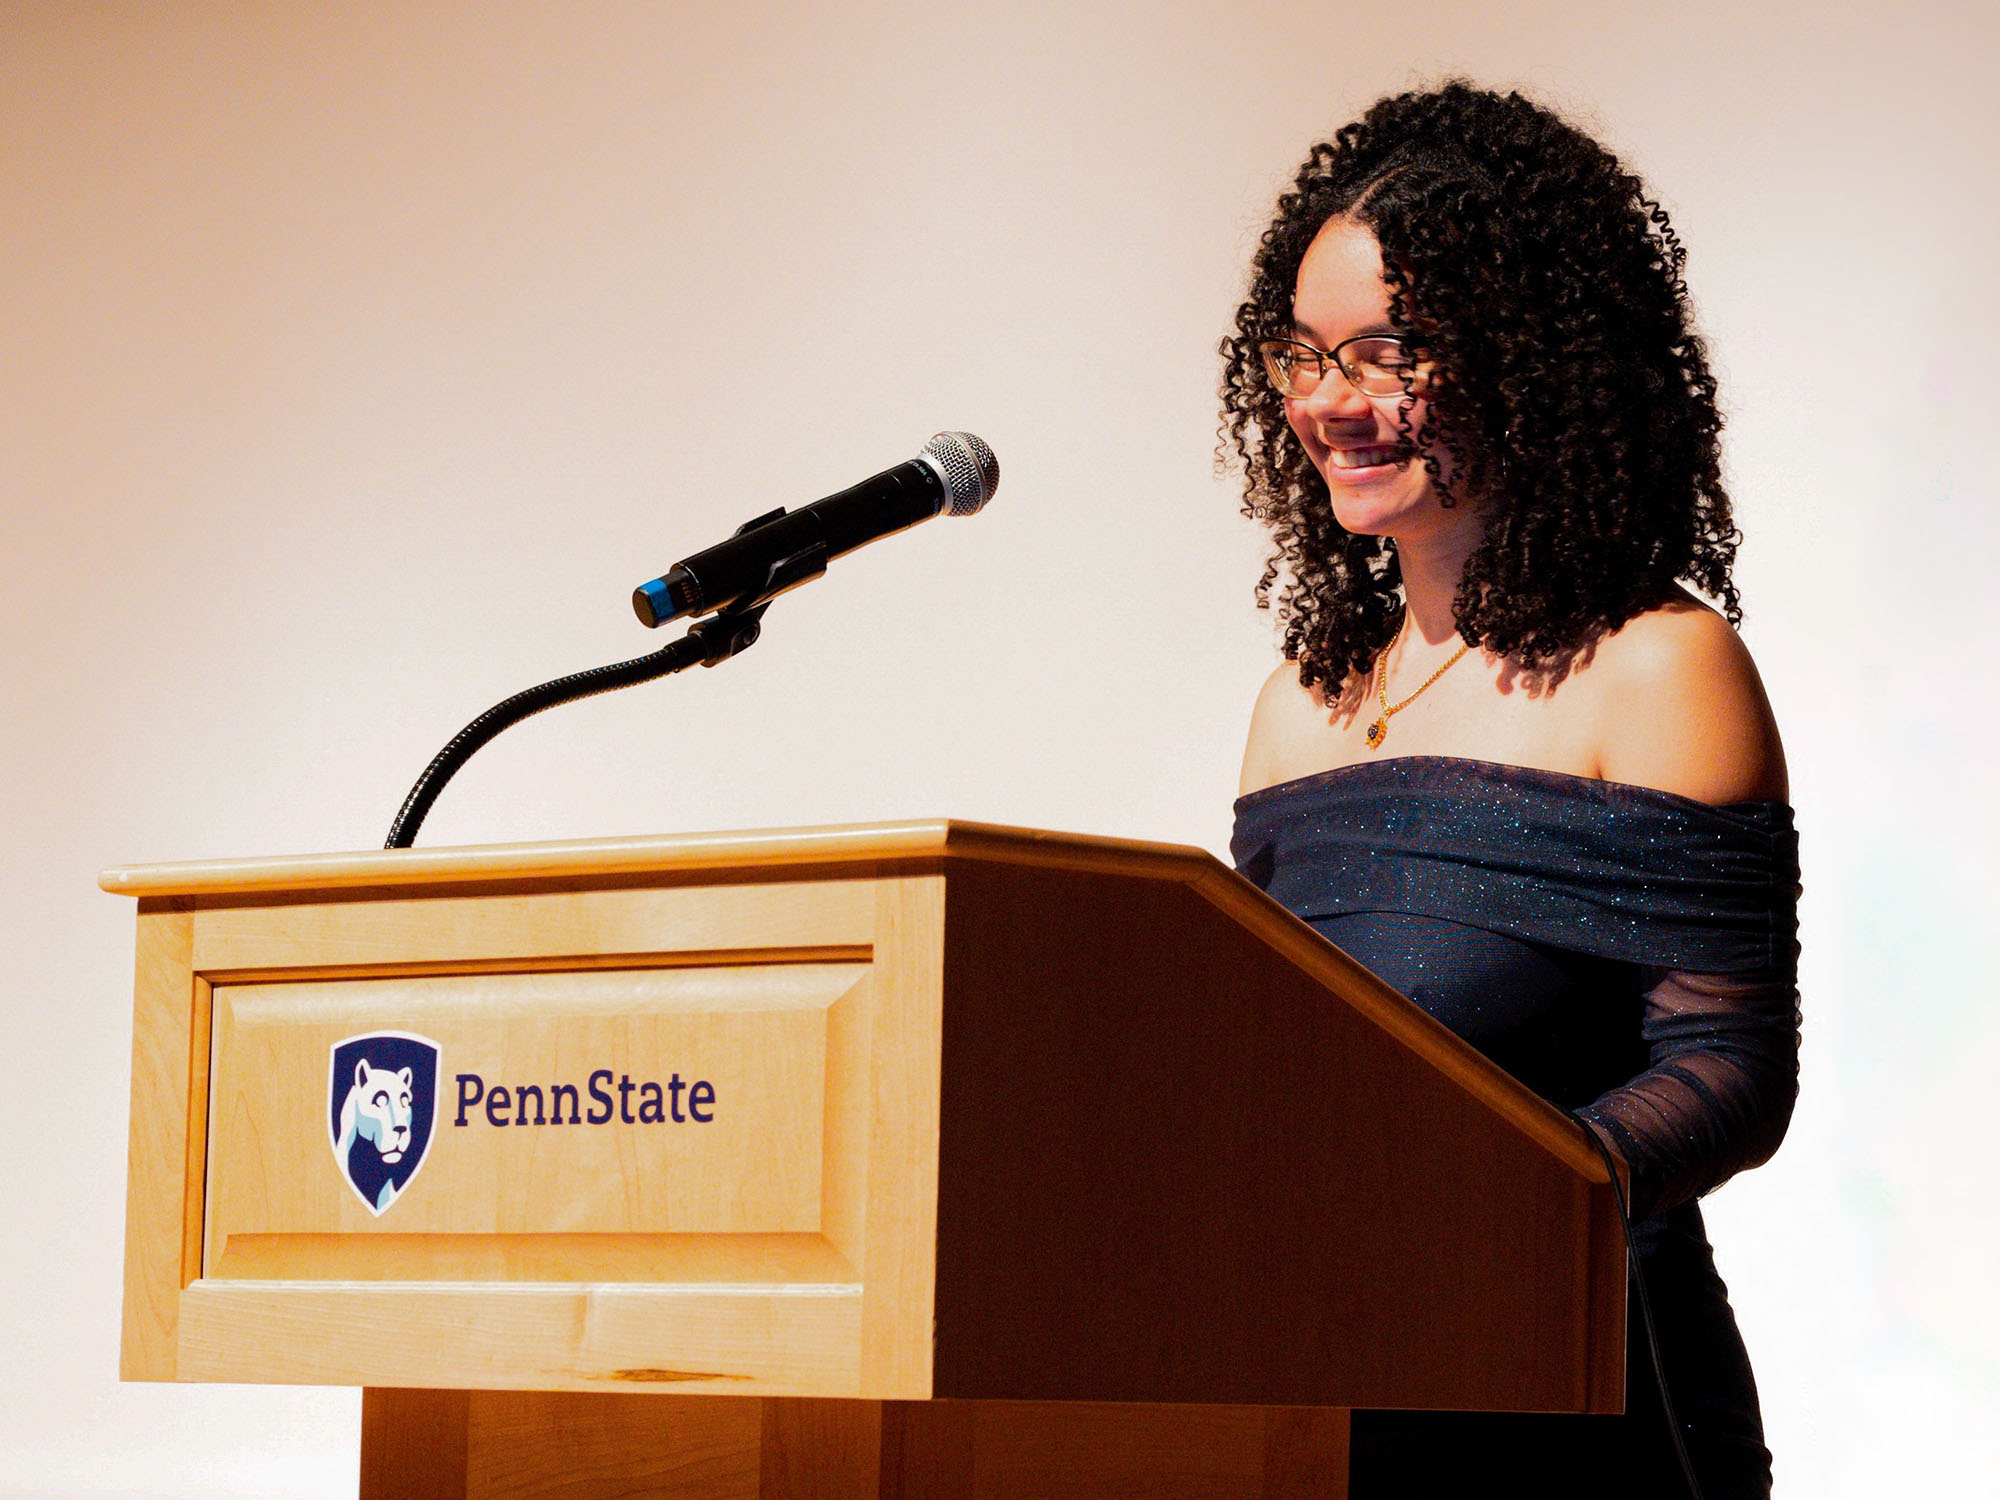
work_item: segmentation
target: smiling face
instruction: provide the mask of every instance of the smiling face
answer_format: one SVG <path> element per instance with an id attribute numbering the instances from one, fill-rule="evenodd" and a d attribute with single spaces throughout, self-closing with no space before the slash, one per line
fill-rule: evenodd
<path id="1" fill-rule="evenodd" d="M 1405 436 L 1398 412 L 1406 398 L 1401 394 L 1372 397 L 1361 393 L 1336 370 L 1330 370 L 1308 397 L 1285 400 L 1286 415 L 1312 463 L 1326 480 L 1336 518 L 1349 532 L 1389 537 L 1404 545 L 1479 529 L 1478 506 L 1461 503 L 1443 507 L 1428 472 Z M 1295 284 L 1293 312 L 1295 334 L 1323 350 L 1360 335 L 1397 333 L 1387 316 L 1391 290 L 1383 279 L 1380 248 L 1371 229 L 1344 215 L 1327 221 L 1305 253 Z M 1410 437 L 1421 431 L 1429 403 L 1419 399 L 1408 417 Z M 1440 453 L 1449 480 L 1449 460 Z"/>

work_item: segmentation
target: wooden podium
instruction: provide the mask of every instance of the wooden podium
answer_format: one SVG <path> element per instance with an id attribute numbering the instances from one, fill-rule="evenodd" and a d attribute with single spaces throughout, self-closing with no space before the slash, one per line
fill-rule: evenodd
<path id="1" fill-rule="evenodd" d="M 363 1385 L 363 1496 L 988 1497 L 1341 1495 L 1349 1407 L 1621 1410 L 1626 1261 L 1607 1174 L 1581 1130 L 1201 850 L 927 821 L 802 831 L 404 851 L 115 869 L 101 883 L 140 902 L 122 1368 L 124 1378 Z"/>

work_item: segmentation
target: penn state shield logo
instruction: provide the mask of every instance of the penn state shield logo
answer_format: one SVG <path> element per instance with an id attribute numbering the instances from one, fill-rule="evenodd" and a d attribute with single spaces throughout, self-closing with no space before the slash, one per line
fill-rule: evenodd
<path id="1" fill-rule="evenodd" d="M 380 1031 L 346 1038 L 332 1046 L 329 1097 L 330 1136 L 334 1157 L 345 1180 L 372 1213 L 379 1216 L 399 1198 L 424 1161 L 435 1121 L 440 1048 L 434 1041 L 410 1032 Z"/>

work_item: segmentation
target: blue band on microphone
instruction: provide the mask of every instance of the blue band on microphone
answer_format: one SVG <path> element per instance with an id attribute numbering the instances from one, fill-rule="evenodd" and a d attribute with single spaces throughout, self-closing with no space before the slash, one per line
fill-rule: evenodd
<path id="1" fill-rule="evenodd" d="M 674 618 L 677 613 L 664 577 L 641 585 L 634 593 L 634 604 L 641 609 L 641 618 L 649 625 L 655 625 Z"/>

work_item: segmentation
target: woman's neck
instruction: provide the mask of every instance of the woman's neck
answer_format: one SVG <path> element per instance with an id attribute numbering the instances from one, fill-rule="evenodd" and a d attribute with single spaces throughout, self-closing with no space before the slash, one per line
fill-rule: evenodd
<path id="1" fill-rule="evenodd" d="M 1395 544 L 1407 608 L 1403 634 L 1405 647 L 1421 642 L 1434 648 L 1457 639 L 1453 608 L 1466 562 L 1479 541 L 1478 528 L 1463 526 L 1420 537 L 1398 539 Z"/>

